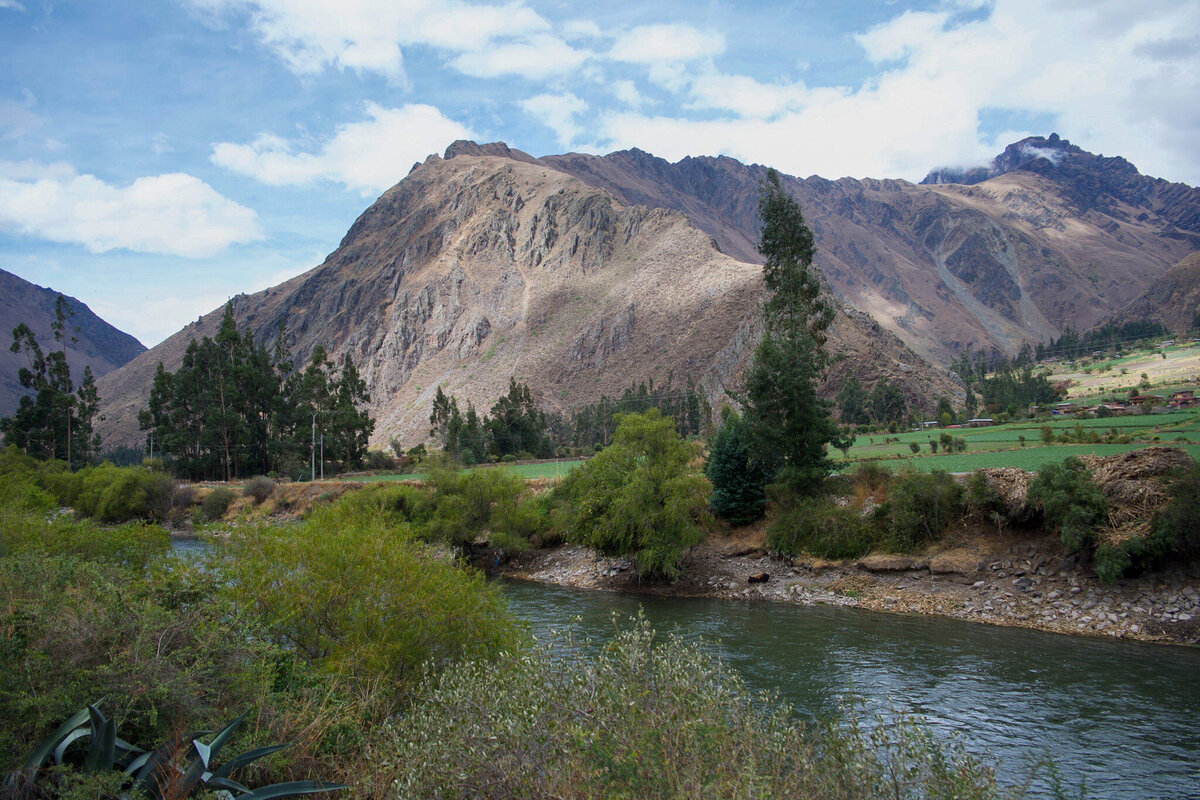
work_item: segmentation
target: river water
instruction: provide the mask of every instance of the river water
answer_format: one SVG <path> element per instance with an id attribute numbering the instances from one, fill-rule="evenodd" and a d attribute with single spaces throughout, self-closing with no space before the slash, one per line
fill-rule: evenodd
<path id="1" fill-rule="evenodd" d="M 576 637 L 591 639 L 595 648 L 613 635 L 613 613 L 627 618 L 641 610 L 656 630 L 704 639 L 753 689 L 774 691 L 806 718 L 832 713 L 849 697 L 862 701 L 868 714 L 919 713 L 940 736 L 958 735 L 971 751 L 994 758 L 1003 782 L 1023 780 L 1032 759 L 1052 757 L 1066 786 L 1086 785 L 1087 797 L 1105 800 L 1200 800 L 1200 650 L 1054 634 L 968 623 L 949 619 L 878 613 L 849 608 L 634 596 L 505 581 L 502 588 L 514 613 L 526 620 L 540 639 L 573 623 Z M 1035 796 L 1049 795 L 1045 781 L 1035 785 Z"/>

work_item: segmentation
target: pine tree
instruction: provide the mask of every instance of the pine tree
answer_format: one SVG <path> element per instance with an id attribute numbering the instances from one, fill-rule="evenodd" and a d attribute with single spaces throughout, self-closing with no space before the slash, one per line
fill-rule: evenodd
<path id="1" fill-rule="evenodd" d="M 766 469 L 778 468 L 778 479 L 796 493 L 812 493 L 833 468 L 826 456 L 826 445 L 838 438 L 838 432 L 829 415 L 831 403 L 818 397 L 815 387 L 830 359 L 825 349 L 826 332 L 834 317 L 833 307 L 822 297 L 816 268 L 812 265 L 815 249 L 812 233 L 805 224 L 799 203 L 783 191 L 778 173 L 771 169 L 760 185 L 759 210 L 762 223 L 759 251 L 764 257 L 764 280 L 769 294 L 764 306 L 765 331 L 745 379 L 745 422 L 750 436 L 752 458 Z"/>
<path id="2" fill-rule="evenodd" d="M 63 296 L 58 294 L 55 305 L 55 318 L 50 327 L 58 349 L 48 353 L 44 352 L 27 324 L 19 324 L 13 331 L 12 353 L 26 353 L 27 365 L 19 370 L 18 383 L 32 393 L 21 398 L 14 415 L 0 420 L 0 429 L 7 443 L 15 445 L 34 458 L 65 460 L 73 469 L 86 465 L 99 453 L 100 441 L 92 432 L 92 422 L 99 405 L 94 380 L 90 368 L 85 368 L 84 379 L 77 391 L 73 385 L 66 356 L 67 343 L 78 341 L 74 335 L 69 335 L 69 321 L 74 313 Z"/>
<path id="3" fill-rule="evenodd" d="M 714 512 L 736 526 L 748 524 L 762 517 L 766 506 L 765 485 L 770 476 L 761 466 L 752 460 L 747 438 L 746 428 L 742 419 L 734 410 L 727 406 L 722 409 L 722 425 L 712 440 L 710 454 L 704 472 L 714 487 L 709 502 Z"/>

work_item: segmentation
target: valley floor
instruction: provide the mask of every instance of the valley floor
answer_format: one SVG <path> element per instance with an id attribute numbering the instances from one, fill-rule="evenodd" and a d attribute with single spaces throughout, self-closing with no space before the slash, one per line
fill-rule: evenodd
<path id="1" fill-rule="evenodd" d="M 1104 586 L 1087 567 L 1065 552 L 1055 537 L 1038 532 L 997 535 L 994 531 L 966 530 L 934 551 L 915 556 L 879 555 L 843 562 L 807 558 L 789 559 L 771 556 L 764 550 L 762 529 L 751 529 L 728 536 L 713 536 L 690 551 L 683 564 L 683 574 L 675 582 L 642 582 L 626 559 L 601 557 L 585 547 L 569 546 L 526 552 L 494 567 L 492 571 L 512 578 L 590 589 L 664 595 L 848 606 L 884 612 L 926 614 L 1061 633 L 1103 636 L 1173 644 L 1200 644 L 1200 565 L 1175 568 Z M 766 582 L 748 582 L 765 574 Z"/>

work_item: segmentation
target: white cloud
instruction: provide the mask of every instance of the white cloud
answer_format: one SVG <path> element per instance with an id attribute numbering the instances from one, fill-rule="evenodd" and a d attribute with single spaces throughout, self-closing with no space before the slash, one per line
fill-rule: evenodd
<path id="1" fill-rule="evenodd" d="M 725 51 L 724 37 L 719 34 L 706 33 L 686 24 L 657 24 L 636 27 L 618 38 L 608 55 L 614 60 L 647 65 L 684 63 L 713 57 Z"/>
<path id="2" fill-rule="evenodd" d="M 635 83 L 631 80 L 618 80 L 611 82 L 610 86 L 613 96 L 626 105 L 635 108 L 639 108 L 646 104 L 647 100 L 638 89 Z"/>
<path id="3" fill-rule="evenodd" d="M 532 79 L 544 78 L 574 71 L 587 59 L 587 53 L 573 48 L 560 39 L 551 36 L 539 35 L 527 40 L 464 53 L 451 61 L 451 65 L 465 74 L 475 77 L 490 78 L 510 74 Z"/>
<path id="4" fill-rule="evenodd" d="M 562 94 L 543 94 L 521 101 L 520 106 L 528 113 L 555 131 L 560 146 L 569 149 L 583 130 L 576 120 L 577 115 L 587 110 L 587 103 L 572 93 Z"/>
<path id="5" fill-rule="evenodd" d="M 545 18 L 518 0 L 500 5 L 470 4 L 453 0 L 184 0 L 201 11 L 221 15 L 247 13 L 252 28 L 264 44 L 297 74 L 310 75 L 331 67 L 377 72 L 399 83 L 404 82 L 403 47 L 426 46 L 451 51 L 450 65 L 475 77 L 509 74 L 540 77 L 576 67 L 588 54 L 575 54 L 563 40 L 550 38 L 551 25 Z M 533 57 L 541 49 L 547 66 L 539 69 Z M 499 51 L 515 62 L 516 68 L 505 69 Z M 576 25 L 571 29 L 577 36 L 582 30 Z"/>
<path id="6" fill-rule="evenodd" d="M 599 25 L 593 21 L 580 19 L 569 21 L 563 25 L 563 33 L 566 38 L 571 39 L 595 39 L 599 38 L 603 35 Z"/>
<path id="7" fill-rule="evenodd" d="M 610 147 L 639 146 L 669 158 L 716 152 L 774 165 L 798 175 L 904 177 L 920 179 L 931 166 L 980 163 L 995 154 L 997 142 L 980 124 L 982 111 L 1009 111 L 1025 117 L 1050 117 L 1056 131 L 1088 150 L 1126 156 L 1144 172 L 1200 184 L 1200 164 L 1193 145 L 1200 131 L 1200 49 L 1187 44 L 1200 37 L 1200 4 L 1156 0 L 1135 6 L 1115 0 L 1084 2 L 1077 0 L 997 0 L 989 6 L 959 0 L 932 12 L 905 12 L 855 37 L 877 72 L 858 86 L 817 86 L 800 83 L 765 83 L 745 75 L 719 73 L 711 62 L 697 77 L 694 67 L 674 74 L 681 112 L 655 115 L 613 111 L 599 114 L 596 137 Z M 624 43 L 620 55 L 654 65 L 651 40 L 643 34 L 640 48 Z M 1051 131 L 1010 131 L 1017 136 Z M 711 112 L 698 120 L 693 111 Z"/>
<path id="8" fill-rule="evenodd" d="M 18 11 L 25 11 L 23 5 L 15 0 L 0 0 L 0 9 L 10 9 Z"/>
<path id="9" fill-rule="evenodd" d="M 366 196 L 389 188 L 406 175 L 413 163 L 424 159 L 429 153 L 442 151 L 452 140 L 475 137 L 467 127 L 442 115 L 439 110 L 429 105 L 412 104 L 397 108 L 387 108 L 369 102 L 365 108 L 369 119 L 339 126 L 334 135 L 322 144 L 318 152 L 304 152 L 293 142 L 271 134 L 263 134 L 250 144 L 220 143 L 213 145 L 212 162 L 271 185 L 296 185 L 321 180 L 338 182 Z"/>
<path id="10" fill-rule="evenodd" d="M 220 195 L 206 183 L 188 174 L 174 173 L 139 178 L 126 187 L 115 187 L 90 174 L 78 174 L 69 164 L 40 165 L 29 162 L 0 162 L 0 226 L 28 235 L 52 241 L 82 245 L 96 254 L 118 249 L 130 251 L 197 258 L 214 256 L 233 244 L 262 239 L 262 233 L 255 212 Z"/>
<path id="11" fill-rule="evenodd" d="M 786 85 L 763 84 L 748 76 L 736 75 L 708 74 L 697 78 L 691 85 L 691 100 L 687 107 L 691 109 L 712 109 L 729 111 L 741 117 L 762 118 L 772 117 L 789 109 L 802 107 L 809 97 L 806 87 L 801 83 Z"/>

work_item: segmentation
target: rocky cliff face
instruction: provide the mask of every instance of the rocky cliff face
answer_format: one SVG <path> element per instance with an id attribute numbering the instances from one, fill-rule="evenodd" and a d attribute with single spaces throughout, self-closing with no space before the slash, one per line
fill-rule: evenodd
<path id="1" fill-rule="evenodd" d="M 784 176 L 784 186 L 798 198 L 817 237 L 819 263 L 835 293 L 876 320 L 925 356 L 942 363 L 965 346 L 1013 354 L 1022 343 L 1057 336 L 1065 326 L 1083 330 L 1112 316 L 1181 258 L 1200 248 L 1200 190 L 1143 176 L 1125 159 L 1094 156 L 1055 136 L 1030 138 L 1009 146 L 991 167 L 968 172 L 937 170 L 921 186 L 898 180 L 798 178 Z M 722 251 L 743 261 L 757 262 L 757 185 L 766 168 L 726 158 L 686 158 L 673 164 L 635 149 L 601 157 L 577 154 L 550 156 L 536 160 L 608 191 L 621 201 L 679 210 L 716 241 Z M 478 146 L 470 143 L 451 148 L 448 156 Z M 532 159 L 508 150 L 511 158 Z"/>
<path id="2" fill-rule="evenodd" d="M 1200 311 L 1200 252 L 1196 252 L 1179 262 L 1160 278 L 1153 282 L 1144 294 L 1124 309 L 1115 319 L 1119 322 L 1150 319 L 1159 322 L 1172 331 L 1181 332 L 1191 329 Z"/>
<path id="3" fill-rule="evenodd" d="M 58 293 L 52 289 L 38 286 L 0 269 L 0 417 L 14 412 L 21 397 L 25 392 L 18 383 L 19 369 L 28 365 L 25 354 L 10 353 L 11 331 L 21 323 L 28 324 L 44 352 L 62 349 L 54 340 L 51 325 L 55 319 L 55 306 Z M 88 366 L 98 378 L 125 364 L 147 349 L 133 337 L 117 329 L 97 316 L 83 303 L 75 298 L 67 297 L 67 301 L 74 313 L 68 324 L 79 329 L 72 334 L 77 341 L 67 343 L 66 353 L 73 380 L 77 386 Z"/>
<path id="4" fill-rule="evenodd" d="M 757 342 L 762 268 L 723 254 L 710 237 L 677 211 L 618 201 L 610 192 L 500 146 L 459 145 L 444 159 L 432 156 L 363 213 L 324 264 L 273 289 L 234 299 L 237 322 L 260 339 L 272 339 L 285 322 L 294 356 L 303 360 L 319 342 L 336 357 L 348 351 L 360 367 L 372 398 L 376 445 L 397 437 L 409 445 L 426 437 L 431 400 L 438 386 L 485 411 L 506 390 L 510 376 L 529 383 L 543 406 L 564 411 L 606 395 L 616 396 L 633 381 L 695 378 L 716 406 L 735 383 Z M 885 375 L 896 379 L 913 402 L 930 409 L 937 395 L 956 396 L 962 392 L 944 371 L 935 369 L 864 315 L 844 310 L 836 322 L 830 346 L 847 355 L 830 373 L 832 391 L 846 373 L 857 372 L 868 382 Z M 218 309 L 101 381 L 106 442 L 137 440 L 136 413 L 145 400 L 157 361 L 174 370 L 189 339 L 214 334 L 221 314 Z"/>

